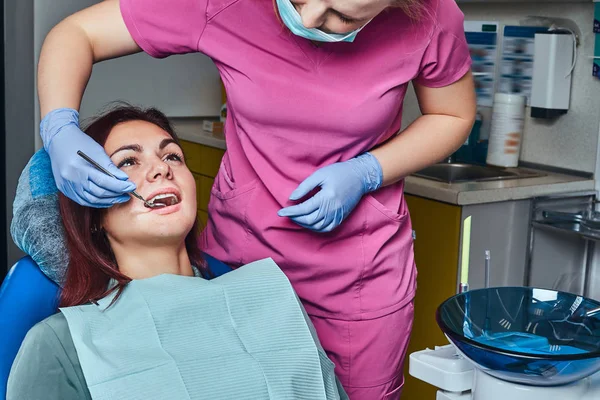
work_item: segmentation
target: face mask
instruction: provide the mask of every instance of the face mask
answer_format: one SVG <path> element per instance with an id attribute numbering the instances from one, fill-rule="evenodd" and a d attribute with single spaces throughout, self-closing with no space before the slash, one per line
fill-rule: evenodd
<path id="1" fill-rule="evenodd" d="M 290 0 L 277 0 L 278 9 L 281 17 L 286 26 L 296 35 L 313 41 L 330 42 L 353 42 L 357 35 L 364 27 L 368 22 L 360 28 L 345 34 L 339 34 L 327 33 L 315 28 L 307 28 L 303 25 L 301 16 L 300 15 Z"/>

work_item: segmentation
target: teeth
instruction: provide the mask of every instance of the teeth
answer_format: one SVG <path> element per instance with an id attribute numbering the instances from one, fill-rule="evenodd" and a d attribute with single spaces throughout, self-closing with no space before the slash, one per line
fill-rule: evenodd
<path id="1" fill-rule="evenodd" d="M 156 199 L 161 199 L 170 197 L 174 197 L 176 198 L 178 197 L 174 194 L 170 193 L 166 193 L 164 194 L 160 194 L 152 198 L 151 201 L 158 200 Z"/>
<path id="2" fill-rule="evenodd" d="M 165 194 L 160 194 L 156 196 L 149 200 L 150 203 L 162 203 L 166 205 L 172 205 L 176 204 L 180 201 L 178 197 L 175 194 L 171 193 L 163 193 Z"/>

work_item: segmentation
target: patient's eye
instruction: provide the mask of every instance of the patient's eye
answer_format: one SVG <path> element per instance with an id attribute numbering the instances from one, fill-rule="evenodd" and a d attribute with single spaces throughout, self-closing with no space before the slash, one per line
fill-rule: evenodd
<path id="1" fill-rule="evenodd" d="M 167 162 L 181 163 L 183 159 L 183 155 L 179 153 L 173 152 L 171 152 L 164 157 L 164 161 Z"/>
<path id="2" fill-rule="evenodd" d="M 119 163 L 118 163 L 117 167 L 120 168 L 132 166 L 138 163 L 137 159 L 134 157 L 130 157 L 126 158 Z"/>

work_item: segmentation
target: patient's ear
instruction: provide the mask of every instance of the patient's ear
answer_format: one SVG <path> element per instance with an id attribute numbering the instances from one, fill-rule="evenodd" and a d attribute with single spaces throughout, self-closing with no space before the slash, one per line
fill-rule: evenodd
<path id="1" fill-rule="evenodd" d="M 11 235 L 16 245 L 36 262 L 44 274 L 60 285 L 63 281 L 68 264 L 69 259 L 58 201 L 58 191 L 53 177 L 50 159 L 45 150 L 41 149 L 34 154 L 24 169 L 19 180 L 13 205 L 13 218 L 11 224 Z"/>

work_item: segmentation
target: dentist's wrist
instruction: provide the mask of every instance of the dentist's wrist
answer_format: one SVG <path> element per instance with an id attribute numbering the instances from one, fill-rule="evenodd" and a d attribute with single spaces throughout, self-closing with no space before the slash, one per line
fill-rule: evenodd
<path id="1" fill-rule="evenodd" d="M 43 118 L 40 124 L 40 134 L 46 151 L 48 151 L 53 138 L 63 130 L 63 128 L 70 125 L 74 125 L 79 129 L 79 114 L 77 110 L 69 108 L 60 108 L 51 111 Z"/>
<path id="2" fill-rule="evenodd" d="M 383 182 L 383 173 L 381 165 L 375 156 L 368 152 L 366 152 L 349 161 L 352 163 L 352 167 L 358 172 L 362 179 L 363 185 L 363 192 L 366 194 L 375 191 L 381 187 Z"/>

